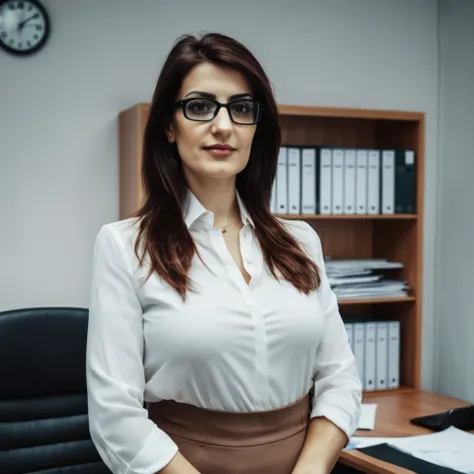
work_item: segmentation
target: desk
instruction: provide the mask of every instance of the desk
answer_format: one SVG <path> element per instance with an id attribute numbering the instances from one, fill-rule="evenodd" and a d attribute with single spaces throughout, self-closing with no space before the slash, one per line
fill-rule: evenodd
<path id="1" fill-rule="evenodd" d="M 374 392 L 366 394 L 363 399 L 363 403 L 377 403 L 376 423 L 374 431 L 363 431 L 359 430 L 354 434 L 358 436 L 393 437 L 411 436 L 432 433 L 429 429 L 416 426 L 410 423 L 409 419 L 445 411 L 451 408 L 469 405 L 471 403 L 429 392 L 412 389 L 407 389 L 402 391 L 392 392 L 388 391 L 381 393 Z M 342 452 L 339 461 L 340 463 L 370 474 L 406 474 L 412 472 L 371 457 L 356 450 Z"/>

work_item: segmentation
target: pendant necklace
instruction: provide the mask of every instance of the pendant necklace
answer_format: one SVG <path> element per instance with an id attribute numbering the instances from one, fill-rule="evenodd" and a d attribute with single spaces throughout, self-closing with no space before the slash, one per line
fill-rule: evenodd
<path id="1" fill-rule="evenodd" d="M 222 233 L 223 234 L 227 232 L 227 228 L 240 221 L 242 220 L 240 218 L 232 222 L 221 228 L 220 229 Z"/>

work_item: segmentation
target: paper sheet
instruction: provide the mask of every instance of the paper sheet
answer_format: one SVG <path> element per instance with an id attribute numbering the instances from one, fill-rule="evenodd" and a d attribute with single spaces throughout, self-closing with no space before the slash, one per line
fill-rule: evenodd
<path id="1" fill-rule="evenodd" d="M 352 437 L 349 443 L 345 449 L 354 449 L 367 447 L 385 443 L 426 461 L 439 465 L 451 468 L 467 474 L 474 474 L 474 435 L 456 428 L 451 427 L 441 432 L 437 432 L 425 435 L 406 437 Z"/>
<path id="2" fill-rule="evenodd" d="M 376 413 L 377 409 L 377 404 L 361 404 L 361 414 L 358 426 L 358 429 L 369 430 L 373 430 L 375 426 Z"/>
<path id="3" fill-rule="evenodd" d="M 443 431 L 429 435 L 401 439 L 390 442 L 391 445 L 411 454 L 417 457 L 436 464 L 445 466 L 465 473 L 474 474 L 474 435 L 456 428 L 451 427 Z"/>

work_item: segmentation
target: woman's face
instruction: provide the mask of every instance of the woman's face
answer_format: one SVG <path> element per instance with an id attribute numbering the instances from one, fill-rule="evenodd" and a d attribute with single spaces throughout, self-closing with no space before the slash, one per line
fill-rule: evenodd
<path id="1" fill-rule="evenodd" d="M 185 117 L 182 109 L 177 109 L 172 123 L 167 134 L 170 142 L 176 142 L 186 178 L 191 181 L 213 178 L 222 179 L 234 179 L 236 175 L 245 168 L 249 160 L 252 143 L 256 129 L 256 125 L 248 125 L 236 124 L 231 120 L 228 110 L 222 107 L 215 118 L 210 121 L 204 122 L 190 120 Z M 203 99 L 212 98 L 222 103 L 226 103 L 236 98 L 251 99 L 251 89 L 245 77 L 239 72 L 232 69 L 224 68 L 208 63 L 202 63 L 192 69 L 185 78 L 179 91 L 177 101 L 190 98 Z M 204 117 L 209 109 L 206 102 L 195 101 L 191 105 L 190 112 L 196 117 Z M 236 108 L 236 117 L 240 114 L 245 114 L 245 108 Z M 223 150 L 222 146 L 231 147 L 227 150 Z"/>

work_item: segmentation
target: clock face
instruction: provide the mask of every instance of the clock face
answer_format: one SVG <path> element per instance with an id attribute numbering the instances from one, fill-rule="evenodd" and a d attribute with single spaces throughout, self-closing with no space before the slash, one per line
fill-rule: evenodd
<path id="1" fill-rule="evenodd" d="M 37 0 L 8 0 L 3 2 L 0 0 L 0 46 L 12 54 L 21 55 L 31 54 L 39 50 L 47 41 L 49 34 L 49 19 L 47 13 L 42 5 Z"/>

